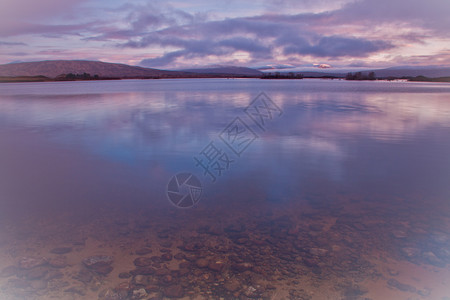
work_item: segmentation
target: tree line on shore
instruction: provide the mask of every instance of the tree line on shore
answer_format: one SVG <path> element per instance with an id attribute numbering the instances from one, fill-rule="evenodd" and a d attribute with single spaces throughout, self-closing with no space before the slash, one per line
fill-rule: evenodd
<path id="1" fill-rule="evenodd" d="M 377 77 L 374 71 L 370 72 L 356 72 L 354 73 L 350 72 L 344 77 L 338 74 L 334 75 L 328 73 L 321 76 L 306 76 L 303 74 L 295 72 L 284 73 L 280 72 L 275 72 L 273 73 L 269 72 L 259 76 L 215 76 L 211 74 L 205 74 L 209 76 L 200 76 L 203 74 L 195 74 L 198 76 L 191 77 L 187 76 L 173 77 L 174 78 L 249 78 L 272 79 L 296 79 L 311 78 L 334 79 L 342 79 L 354 81 L 372 80 L 388 80 L 388 81 L 401 79 L 410 81 L 423 82 L 450 82 L 450 77 L 445 77 L 433 78 L 422 76 L 417 76 L 413 77 L 409 76 L 397 77 L 392 76 L 386 77 Z M 92 76 L 91 74 L 85 72 L 81 74 L 75 73 L 61 74 L 54 78 L 51 78 L 43 76 L 34 76 L 0 77 L 0 82 L 31 82 L 54 81 L 69 81 L 92 80 L 105 80 L 120 79 L 122 78 L 102 77 L 96 74 Z M 132 79 L 158 79 L 161 77 L 155 76 L 153 77 L 136 77 Z"/>
<path id="2" fill-rule="evenodd" d="M 58 75 L 55 79 L 55 80 L 62 81 L 82 80 L 98 80 L 100 79 L 99 75 L 96 74 L 92 76 L 88 73 L 85 72 L 81 74 L 77 74 L 71 73 Z"/>
<path id="3" fill-rule="evenodd" d="M 303 79 L 304 77 L 302 74 L 298 73 L 291 72 L 287 73 L 283 73 L 277 72 L 273 73 L 269 72 L 267 73 L 263 73 L 265 74 L 261 76 L 261 79 Z"/>
<path id="4" fill-rule="evenodd" d="M 366 74 L 361 72 L 357 72 L 353 73 L 349 72 L 346 76 L 346 80 L 377 80 L 375 72 L 373 72 L 373 71 Z"/>

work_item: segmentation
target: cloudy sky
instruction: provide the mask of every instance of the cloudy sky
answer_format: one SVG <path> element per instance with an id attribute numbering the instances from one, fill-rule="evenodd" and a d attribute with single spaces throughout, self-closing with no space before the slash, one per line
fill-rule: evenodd
<path id="1" fill-rule="evenodd" d="M 168 1 L 84 0 L 0 0 L 0 63 L 58 59 L 84 59 L 123 63 L 165 69 L 212 65 L 234 65 L 254 67 L 275 66 L 279 68 L 320 66 L 337 68 L 360 67 L 386 67 L 404 65 L 429 65 L 450 66 L 450 0 L 254 0 L 250 1 L 226 0 L 172 0 Z"/>

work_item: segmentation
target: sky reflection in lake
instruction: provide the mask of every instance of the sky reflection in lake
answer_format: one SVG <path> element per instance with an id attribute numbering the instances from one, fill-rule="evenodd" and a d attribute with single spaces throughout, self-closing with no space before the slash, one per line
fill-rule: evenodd
<path id="1" fill-rule="evenodd" d="M 33 84 L 6 84 L 1 86 L 0 121 L 4 146 L 17 135 L 33 136 L 56 152 L 67 151 L 90 161 L 90 167 L 102 173 L 97 167 L 98 162 L 109 163 L 120 166 L 112 173 L 105 173 L 103 180 L 112 185 L 118 177 L 124 182 L 131 176 L 143 195 L 158 195 L 151 201 L 159 201 L 165 205 L 164 190 L 167 181 L 175 172 L 186 171 L 196 173 L 212 194 L 215 187 L 195 164 L 193 157 L 221 132 L 232 119 L 243 114 L 243 109 L 263 90 L 283 109 L 283 115 L 271 123 L 266 132 L 258 131 L 259 137 L 233 165 L 218 180 L 217 185 L 227 185 L 232 190 L 233 181 L 258 187 L 272 201 L 291 198 L 313 178 L 320 177 L 350 188 L 378 188 L 387 192 L 394 188 L 401 193 L 423 190 L 448 194 L 444 178 L 450 178 L 450 162 L 447 154 L 450 149 L 450 86 L 443 84 L 387 82 L 353 82 L 322 80 L 282 81 L 206 79 L 195 80 L 118 81 Z M 18 196 L 7 186 L 15 186 L 7 181 L 16 179 L 3 176 L 2 191 L 10 192 L 9 197 Z M 2 151 L 0 160 L 12 162 L 18 159 L 17 153 Z M 32 145 L 27 149 L 20 149 L 21 155 L 37 157 Z M 54 172 L 52 180 L 56 184 L 62 180 L 60 174 Z M 80 178 L 89 176 L 90 170 L 81 170 Z M 39 201 L 39 194 L 34 194 L 35 201 Z M 9 169 L 19 165 L 10 163 Z"/>

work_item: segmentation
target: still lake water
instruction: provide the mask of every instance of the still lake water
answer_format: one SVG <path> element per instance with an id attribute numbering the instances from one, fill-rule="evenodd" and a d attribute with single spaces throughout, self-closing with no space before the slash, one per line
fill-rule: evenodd
<path id="1" fill-rule="evenodd" d="M 0 84 L 0 293 L 6 299 L 160 299 L 166 297 L 183 297 L 187 299 L 410 299 L 450 299 L 450 84 L 436 83 L 384 82 L 350 82 L 342 80 L 173 79 Z M 203 190 L 200 200 L 192 209 L 178 209 L 167 200 L 166 190 L 170 178 L 180 172 L 193 173 L 201 182 Z M 223 141 L 224 131 L 237 116 L 254 134 L 250 144 L 248 135 L 240 140 L 245 148 L 238 157 Z M 193 158 L 202 158 L 212 144 L 226 156 L 229 164 L 213 179 Z M 265 93 L 281 111 L 259 109 L 266 118 L 262 129 L 244 111 L 261 92 Z M 94 255 L 105 255 L 103 267 L 89 265 L 86 259 Z M 148 257 L 148 262 L 135 261 L 139 257 Z"/>

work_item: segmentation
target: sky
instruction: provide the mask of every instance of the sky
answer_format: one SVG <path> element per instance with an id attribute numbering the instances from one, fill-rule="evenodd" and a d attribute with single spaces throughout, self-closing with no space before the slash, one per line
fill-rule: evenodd
<path id="1" fill-rule="evenodd" d="M 398 66 L 450 66 L 450 0 L 251 0 L 201 0 L 137 1 L 115 0 L 0 0 L 0 63 L 64 59 L 96 60 L 162 69 L 177 69 L 215 65 L 229 65 L 253 67 L 261 70 L 307 68 L 337 69 L 348 68 L 380 68 Z"/>

